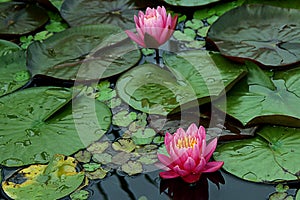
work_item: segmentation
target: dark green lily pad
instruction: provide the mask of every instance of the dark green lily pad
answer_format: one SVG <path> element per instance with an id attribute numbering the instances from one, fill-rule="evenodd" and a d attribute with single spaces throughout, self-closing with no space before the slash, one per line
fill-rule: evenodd
<path id="1" fill-rule="evenodd" d="M 296 196 L 296 200 L 300 200 L 300 189 L 298 189 Z"/>
<path id="2" fill-rule="evenodd" d="M 32 43 L 28 48 L 28 59 L 27 66 L 33 75 L 40 74 L 62 79 L 81 80 L 90 80 L 104 78 L 115 75 L 124 71 L 135 65 L 139 61 L 141 54 L 136 45 L 128 39 L 127 35 L 119 28 L 115 26 L 102 24 L 103 25 L 89 25 L 70 28 L 64 31 L 55 34 L 42 42 L 37 41 Z"/>
<path id="3" fill-rule="evenodd" d="M 197 0 L 163 0 L 167 3 L 171 5 L 178 6 L 183 6 L 190 7 L 197 6 L 201 6 L 209 4 L 220 1 L 221 0 L 199 0 L 201 1 Z"/>
<path id="4" fill-rule="evenodd" d="M 25 85 L 29 80 L 30 78 L 30 74 L 27 69 L 26 66 L 26 61 L 25 52 L 23 51 L 17 51 L 19 52 L 14 52 L 4 56 L 1 56 L 0 63 L 0 96 L 2 96 L 18 89 Z"/>
<path id="5" fill-rule="evenodd" d="M 290 9 L 277 7 L 266 5 L 255 5 L 247 4 L 231 10 L 220 17 L 211 27 L 207 36 L 207 41 L 213 43 L 220 50 L 221 54 L 237 61 L 252 60 L 267 67 L 278 68 L 300 62 L 300 45 L 299 41 L 300 25 L 299 19 L 300 17 L 300 11 L 296 9 Z"/>
<path id="6" fill-rule="evenodd" d="M 256 133 L 259 135 L 254 138 L 231 142 L 219 145 L 218 146 L 214 154 L 214 159 L 224 161 L 223 169 L 236 176 L 243 179 L 254 182 L 273 183 L 297 180 L 299 180 L 300 162 L 299 158 L 300 154 L 299 144 L 300 140 L 300 129 L 283 127 L 270 126 L 266 126 Z"/>
<path id="7" fill-rule="evenodd" d="M 2 183 L 2 186 L 6 194 L 12 198 L 17 200 L 26 199 L 59 199 L 69 194 L 74 191 L 80 186 L 84 179 L 84 172 L 76 172 L 76 166 L 77 164 L 75 159 L 71 157 L 67 157 L 63 155 L 54 155 L 50 161 L 48 165 L 32 165 L 26 168 L 21 170 L 14 174 L 9 179 Z M 24 181 L 22 182 L 19 181 L 24 179 Z"/>
<path id="8" fill-rule="evenodd" d="M 135 27 L 135 24 L 133 18 L 138 12 L 130 0 L 115 0 L 111 1 L 105 0 L 100 1 L 98 0 L 65 0 L 61 7 L 61 14 L 64 19 L 68 22 L 70 26 L 75 26 L 91 24 L 96 24 L 107 23 L 115 25 L 120 27 L 124 29 L 131 29 Z"/>
<path id="9" fill-rule="evenodd" d="M 16 44 L 12 42 L 5 40 L 0 39 L 0 56 L 3 56 L 11 53 L 14 52 L 21 50 L 21 48 Z"/>
<path id="10" fill-rule="evenodd" d="M 100 102 L 82 95 L 71 102 L 72 98 L 72 91 L 68 89 L 52 87 L 36 87 L 18 91 L 0 98 L 0 119 L 1 123 L 0 164 L 7 166 L 20 166 L 35 163 L 46 163 L 55 154 L 59 154 L 70 155 L 81 149 L 86 147 L 103 136 L 104 132 L 109 128 L 111 121 L 111 113 L 107 106 Z"/>
<path id="11" fill-rule="evenodd" d="M 45 24 L 49 19 L 46 11 L 35 3 L 13 2 L 6 2 L 0 4 L 0 14 L 1 12 L 0 19 L 1 23 L 0 24 L 0 35 L 21 35 L 29 33 L 39 28 Z"/>
<path id="12" fill-rule="evenodd" d="M 247 78 L 243 80 L 233 88 L 227 95 L 227 106 L 215 104 L 219 108 L 231 116 L 237 119 L 245 126 L 245 125 L 249 126 L 254 124 L 267 123 L 282 125 L 300 127 L 300 112 L 298 108 L 300 104 L 300 84 L 299 77 L 300 69 L 291 70 L 284 72 L 278 72 L 271 81 L 270 77 L 257 66 L 253 64 L 248 63 L 249 71 Z"/>
<path id="13" fill-rule="evenodd" d="M 172 112 L 177 112 L 180 105 L 193 101 L 197 106 L 208 102 L 212 99 L 216 99 L 223 92 L 231 88 L 231 86 L 246 74 L 244 66 L 229 61 L 218 54 L 214 53 L 209 54 L 208 52 L 198 50 L 179 53 L 178 55 L 173 55 L 165 54 L 164 59 L 171 72 L 151 64 L 140 65 L 122 75 L 118 80 L 116 85 L 116 89 L 120 97 L 127 103 L 134 108 L 143 112 L 153 114 L 167 115 Z"/>

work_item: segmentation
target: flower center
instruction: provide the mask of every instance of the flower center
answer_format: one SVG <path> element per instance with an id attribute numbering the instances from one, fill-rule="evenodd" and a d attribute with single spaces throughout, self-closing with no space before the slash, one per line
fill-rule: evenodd
<path id="1" fill-rule="evenodd" d="M 193 148 L 197 143 L 197 142 L 196 138 L 192 137 L 184 137 L 179 139 L 178 138 L 176 146 L 179 148 L 190 148 L 188 147 Z"/>
<path id="2" fill-rule="evenodd" d="M 154 12 L 152 13 L 151 13 L 147 15 L 144 16 L 144 23 L 148 25 L 151 25 L 155 24 L 155 23 L 158 19 L 160 15 L 160 14 L 156 12 L 156 13 Z"/>

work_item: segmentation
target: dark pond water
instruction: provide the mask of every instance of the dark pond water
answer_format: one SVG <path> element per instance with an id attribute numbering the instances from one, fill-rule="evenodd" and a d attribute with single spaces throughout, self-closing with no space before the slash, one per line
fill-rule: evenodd
<path id="1" fill-rule="evenodd" d="M 99 181 L 93 181 L 85 188 L 90 194 L 89 200 L 159 200 L 173 199 L 188 200 L 261 200 L 268 199 L 271 194 L 275 192 L 275 185 L 260 184 L 244 181 L 229 174 L 223 171 L 218 174 L 209 174 L 208 177 L 203 176 L 197 184 L 193 185 L 188 185 L 179 179 L 175 179 L 168 181 L 162 181 L 159 177 L 159 171 L 156 171 L 131 177 L 119 174 L 115 171 L 111 175 L 104 179 Z M 0 200 L 10 200 L 1 189 Z M 291 186 L 287 193 L 291 195 L 295 195 L 296 190 Z M 14 169 L 6 170 L 4 168 L 4 174 L 9 174 L 14 171 Z M 210 180 L 220 181 L 219 186 L 218 186 Z M 71 198 L 67 197 L 60 200 L 70 200 Z"/>

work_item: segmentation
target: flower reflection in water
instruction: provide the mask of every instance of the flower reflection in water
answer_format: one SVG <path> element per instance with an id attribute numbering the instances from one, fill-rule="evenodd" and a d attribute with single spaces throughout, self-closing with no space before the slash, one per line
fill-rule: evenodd
<path id="1" fill-rule="evenodd" d="M 209 198 L 209 185 L 208 180 L 209 180 L 213 183 L 219 188 L 220 184 L 225 184 L 225 181 L 220 171 L 219 171 L 207 174 L 203 174 L 199 180 L 199 181 L 195 182 L 191 184 L 184 181 L 180 178 L 172 179 L 162 179 L 160 183 L 160 193 L 165 193 L 174 200 L 208 200 Z"/>

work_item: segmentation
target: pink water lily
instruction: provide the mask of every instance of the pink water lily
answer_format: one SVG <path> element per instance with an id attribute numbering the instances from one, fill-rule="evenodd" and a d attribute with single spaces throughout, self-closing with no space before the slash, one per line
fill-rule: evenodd
<path id="1" fill-rule="evenodd" d="M 175 27 L 177 23 L 177 16 L 172 18 L 170 14 L 167 14 L 166 9 L 162 6 L 163 7 L 158 6 L 157 9 L 153 8 L 147 8 L 145 14 L 141 11 L 139 11 L 138 16 L 134 16 L 134 22 L 135 20 L 137 34 L 135 34 L 129 30 L 125 31 L 128 36 L 135 42 L 143 47 L 152 48 L 157 48 L 166 42 L 170 38 L 174 31 Z"/>
<path id="2" fill-rule="evenodd" d="M 168 169 L 168 171 L 162 172 L 160 174 L 161 177 L 166 179 L 180 177 L 186 182 L 193 183 L 199 180 L 202 173 L 209 172 L 214 172 L 218 170 L 223 166 L 224 162 L 220 161 L 209 161 L 217 145 L 217 138 L 213 139 L 207 146 L 206 141 L 206 132 L 203 126 L 198 127 L 194 124 L 191 124 L 186 132 L 181 128 L 177 129 L 177 130 L 172 136 L 170 133 L 166 133 L 164 141 L 167 151 L 170 157 L 163 154 L 158 154 L 158 158 Z"/>

